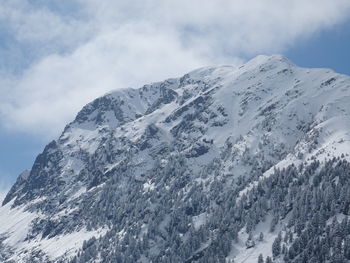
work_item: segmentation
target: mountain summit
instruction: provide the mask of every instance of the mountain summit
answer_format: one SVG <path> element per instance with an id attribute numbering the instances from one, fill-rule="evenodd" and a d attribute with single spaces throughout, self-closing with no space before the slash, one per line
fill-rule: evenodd
<path id="1" fill-rule="evenodd" d="M 71 123 L 66 126 L 61 136 L 47 145 L 42 153 L 38 155 L 31 170 L 21 174 L 5 198 L 0 209 L 0 261 L 5 262 L 234 262 L 258 262 L 259 258 L 281 262 L 319 262 L 308 245 L 308 239 L 318 244 L 311 236 L 303 240 L 304 233 L 314 233 L 308 227 L 316 214 L 320 216 L 317 237 L 326 232 L 327 221 L 333 220 L 332 229 L 337 227 L 337 218 L 346 219 L 349 211 L 350 192 L 342 189 L 350 184 L 345 174 L 349 175 L 350 131 L 350 78 L 327 69 L 308 69 L 298 67 L 280 55 L 256 57 L 240 67 L 224 66 L 201 68 L 181 77 L 147 85 L 140 88 L 118 90 L 97 99 L 85 106 Z M 350 237 L 345 234 L 336 242 L 350 242 Z M 306 261 L 300 261 L 305 253 L 311 253 Z M 339 254 L 346 258 L 345 248 Z M 318 203 L 330 202 L 321 207 Z"/>

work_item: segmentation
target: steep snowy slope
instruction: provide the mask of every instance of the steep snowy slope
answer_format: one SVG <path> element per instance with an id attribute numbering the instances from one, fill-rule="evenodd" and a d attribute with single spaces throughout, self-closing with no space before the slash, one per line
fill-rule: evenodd
<path id="1" fill-rule="evenodd" d="M 311 69 L 299 68 L 282 56 L 259 56 L 238 68 L 227 66 L 198 69 L 178 79 L 172 79 L 134 89 L 119 90 L 97 99 L 83 108 L 72 123 L 66 126 L 60 138 L 51 142 L 37 158 L 30 172 L 22 174 L 7 195 L 0 210 L 0 233 L 3 250 L 0 259 L 18 262 L 54 262 L 72 259 L 83 245 L 83 252 L 96 241 L 82 242 L 94 236 L 109 239 L 114 246 L 113 251 L 106 246 L 105 256 L 93 251 L 92 260 L 106 262 L 127 262 L 125 255 L 134 254 L 130 262 L 183 262 L 185 258 L 191 262 L 204 260 L 201 253 L 213 244 L 217 236 L 215 229 L 221 229 L 213 222 L 216 211 L 224 202 L 218 191 L 230 197 L 230 203 L 236 203 L 264 178 L 268 177 L 277 168 L 339 157 L 350 159 L 350 78 L 326 69 Z M 241 262 L 256 262 L 256 253 L 246 254 L 244 244 L 240 248 L 238 244 L 229 244 L 229 253 L 220 257 L 237 259 Z M 166 244 L 170 241 L 184 244 L 178 259 L 171 258 L 178 248 L 168 251 Z M 137 244 L 138 252 L 132 252 L 122 248 L 124 242 Z M 233 232 L 245 231 L 244 224 L 239 224 Z M 202 231 L 197 245 L 191 238 Z M 205 232 L 212 237 L 203 243 Z M 265 233 L 273 239 L 278 233 Z M 118 261 L 113 261 L 118 253 Z"/>

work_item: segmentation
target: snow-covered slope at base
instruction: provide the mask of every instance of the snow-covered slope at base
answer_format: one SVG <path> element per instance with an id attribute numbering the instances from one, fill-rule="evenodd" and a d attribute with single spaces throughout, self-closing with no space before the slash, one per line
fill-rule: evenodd
<path id="1" fill-rule="evenodd" d="M 165 174 L 186 175 L 179 185 L 186 188 L 183 192 L 187 194 L 193 183 L 204 184 L 203 191 L 208 191 L 210 183 L 223 182 L 223 191 L 240 178 L 249 178 L 250 183 L 240 192 L 241 196 L 256 185 L 261 176 L 267 177 L 277 168 L 282 168 L 292 164 L 308 163 L 316 159 L 322 161 L 343 155 L 350 161 L 350 80 L 348 76 L 338 74 L 328 69 L 311 69 L 299 68 L 282 56 L 260 56 L 237 68 L 229 66 L 209 67 L 196 70 L 180 78 L 143 86 L 139 89 L 118 90 L 95 100 L 83 108 L 72 123 L 68 124 L 59 138 L 49 144 L 37 158 L 30 172 L 21 175 L 6 197 L 0 211 L 0 235 L 5 238 L 3 242 L 11 250 L 10 254 L 18 260 L 36 251 L 52 259 L 65 255 L 71 256 L 82 246 L 82 242 L 93 236 L 103 235 L 111 226 L 109 215 L 95 223 L 89 207 L 100 208 L 100 203 L 117 210 L 114 199 L 105 205 L 103 196 L 108 196 L 111 191 L 120 192 L 120 202 L 125 202 L 135 187 L 140 182 L 144 196 L 162 190 L 174 189 L 170 179 L 165 183 L 151 176 L 166 170 Z M 248 252 L 238 247 L 231 253 L 243 262 L 250 257 L 247 253 L 255 254 L 265 247 L 263 243 Z M 192 221 L 196 230 L 207 223 L 207 214 L 193 215 Z M 147 202 L 140 205 L 143 209 L 153 211 L 158 205 Z M 266 245 L 271 237 L 266 232 Z M 173 163 L 177 163 L 176 172 L 174 167 L 168 167 Z M 56 252 L 52 249 L 56 246 L 61 248 Z M 87 232 L 90 228 L 99 230 Z"/>
<path id="2" fill-rule="evenodd" d="M 19 243 L 24 241 L 26 237 L 28 229 L 30 223 L 37 215 L 33 213 L 27 212 L 21 207 L 15 209 L 11 209 L 12 201 L 6 205 L 0 208 L 0 219 L 1 233 L 7 235 L 6 243 L 10 246 L 15 246 Z M 6 230 L 6 232 L 3 231 Z"/>
<path id="3" fill-rule="evenodd" d="M 25 207 L 19 207 L 12 209 L 13 201 L 0 208 L 0 237 L 4 240 L 2 244 L 6 248 L 12 249 L 15 248 L 16 252 L 9 256 L 8 260 L 13 260 L 19 263 L 28 261 L 29 251 L 38 251 L 45 253 L 46 259 L 51 260 L 59 259 L 64 256 L 68 258 L 76 253 L 81 247 L 84 241 L 89 239 L 94 236 L 98 237 L 105 234 L 106 230 L 89 231 L 83 230 L 69 234 L 62 235 L 54 238 L 49 239 L 37 237 L 36 239 L 29 240 L 27 235 L 28 235 L 31 224 L 33 220 L 41 216 L 42 215 L 25 211 Z"/>

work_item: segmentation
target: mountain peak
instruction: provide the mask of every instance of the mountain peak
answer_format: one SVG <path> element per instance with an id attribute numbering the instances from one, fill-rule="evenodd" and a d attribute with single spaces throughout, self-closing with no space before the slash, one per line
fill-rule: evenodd
<path id="1" fill-rule="evenodd" d="M 274 63 L 282 63 L 293 64 L 288 58 L 282 55 L 278 54 L 275 54 L 271 55 L 259 55 L 249 60 L 247 63 L 252 64 L 257 64 Z"/>
<path id="2" fill-rule="evenodd" d="M 271 56 L 263 55 L 259 55 L 251 59 L 239 68 L 243 68 L 248 71 L 253 69 L 256 68 L 268 68 L 285 67 L 290 68 L 295 66 L 289 59 L 281 55 L 269 55 Z"/>

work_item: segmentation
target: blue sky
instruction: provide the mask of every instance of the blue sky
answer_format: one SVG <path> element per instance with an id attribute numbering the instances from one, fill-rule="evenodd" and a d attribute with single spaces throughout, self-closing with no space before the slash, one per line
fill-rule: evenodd
<path id="1" fill-rule="evenodd" d="M 74 0 L 70 1 L 54 0 L 49 2 L 38 0 L 3 0 L 0 4 L 0 159 L 0 189 L 11 185 L 22 170 L 30 168 L 36 156 L 48 142 L 58 136 L 66 123 L 70 121 L 81 107 L 93 99 L 111 90 L 131 86 L 138 86 L 146 83 L 180 75 L 202 66 L 220 64 L 230 64 L 237 65 L 259 54 L 283 54 L 298 65 L 306 67 L 327 67 L 344 74 L 350 74 L 350 2 L 346 0 L 293 0 L 265 0 L 203 1 L 195 0 L 163 1 L 150 0 L 141 2 L 134 0 L 126 2 L 112 1 Z"/>
<path id="2" fill-rule="evenodd" d="M 305 67 L 315 67 L 330 68 L 339 73 L 350 75 L 350 20 L 348 20 L 335 27 L 320 33 L 314 35 L 305 41 L 302 41 L 294 45 L 284 53 L 286 56 L 296 64 Z"/>

